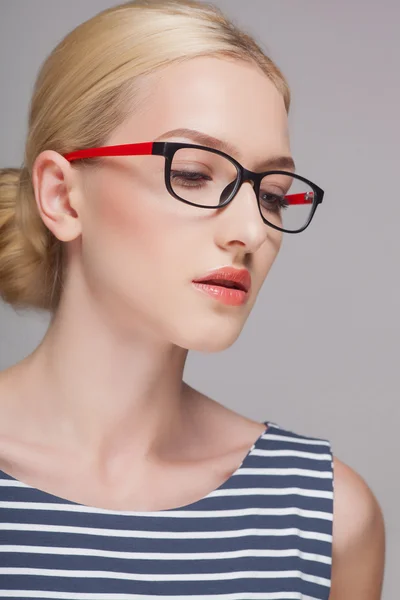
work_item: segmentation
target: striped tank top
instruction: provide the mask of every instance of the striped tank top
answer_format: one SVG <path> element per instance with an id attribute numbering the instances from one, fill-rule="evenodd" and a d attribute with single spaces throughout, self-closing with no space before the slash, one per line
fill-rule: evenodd
<path id="1" fill-rule="evenodd" d="M 331 572 L 333 505 L 333 460 L 329 442 L 296 434 L 267 421 L 265 430 L 253 445 L 237 470 L 219 487 L 198 501 L 182 507 L 152 512 L 100 509 L 73 502 L 32 487 L 0 471 L 0 598 L 76 600 L 174 600 L 180 598 L 196 600 L 327 600 L 329 596 Z"/>

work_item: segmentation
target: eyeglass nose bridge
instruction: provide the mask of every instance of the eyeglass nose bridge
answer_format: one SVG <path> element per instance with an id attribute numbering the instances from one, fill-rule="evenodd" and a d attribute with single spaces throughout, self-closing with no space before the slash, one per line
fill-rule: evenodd
<path id="1" fill-rule="evenodd" d="M 244 183 L 249 181 L 252 183 L 253 189 L 259 187 L 262 178 L 264 177 L 265 173 L 256 173 L 242 167 L 241 170 L 241 183 Z"/>
<path id="2" fill-rule="evenodd" d="M 224 190 L 221 196 L 224 205 L 229 204 L 236 196 L 240 190 L 243 183 L 250 182 L 252 186 L 256 196 L 257 202 L 259 201 L 259 193 L 260 189 L 261 181 L 265 173 L 256 173 L 242 167 L 238 172 L 237 179 L 233 182 L 228 185 Z M 232 194 L 232 190 L 236 187 L 236 190 Z M 229 200 L 225 201 L 227 197 Z M 229 198 L 230 194 L 232 196 Z"/>

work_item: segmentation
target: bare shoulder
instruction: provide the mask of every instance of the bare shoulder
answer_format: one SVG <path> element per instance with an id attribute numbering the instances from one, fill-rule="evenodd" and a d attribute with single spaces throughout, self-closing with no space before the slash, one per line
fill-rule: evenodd
<path id="1" fill-rule="evenodd" d="M 385 552 L 385 532 L 382 511 L 376 498 L 363 478 L 354 470 L 334 457 L 334 499 L 332 584 L 330 600 L 381 600 Z"/>

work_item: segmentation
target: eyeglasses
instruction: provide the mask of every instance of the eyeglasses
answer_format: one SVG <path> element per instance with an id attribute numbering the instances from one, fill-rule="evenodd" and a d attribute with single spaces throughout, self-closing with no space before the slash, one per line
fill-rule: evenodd
<path id="1" fill-rule="evenodd" d="M 252 182 L 262 220 L 271 227 L 279 231 L 290 233 L 299 233 L 306 229 L 310 224 L 318 205 L 322 203 L 324 191 L 314 183 L 290 171 L 274 170 L 258 173 L 246 169 L 232 157 L 219 150 L 189 143 L 171 142 L 147 142 L 109 146 L 79 150 L 65 154 L 64 158 L 71 162 L 82 159 L 99 157 L 156 155 L 165 157 L 164 182 L 169 194 L 180 201 L 193 206 L 208 209 L 222 208 L 232 201 L 243 183 L 248 181 Z"/>

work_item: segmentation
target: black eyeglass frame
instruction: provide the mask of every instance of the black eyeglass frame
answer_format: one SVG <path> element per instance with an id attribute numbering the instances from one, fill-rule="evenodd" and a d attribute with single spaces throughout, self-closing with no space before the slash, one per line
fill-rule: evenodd
<path id="1" fill-rule="evenodd" d="M 289 233 L 299 233 L 305 230 L 311 223 L 318 205 L 322 203 L 324 192 L 320 187 L 311 181 L 293 172 L 281 170 L 272 170 L 259 173 L 251 171 L 243 167 L 238 161 L 228 154 L 215 148 L 190 143 L 165 141 L 167 142 L 149 142 L 92 148 L 75 151 L 62 155 L 69 161 L 111 156 L 142 155 L 155 155 L 164 156 L 165 160 L 164 180 L 168 192 L 176 199 L 189 205 L 201 208 L 214 210 L 227 206 L 234 198 L 244 182 L 252 181 L 260 214 L 263 222 L 278 231 Z M 216 206 L 207 206 L 191 202 L 179 196 L 174 190 L 171 184 L 171 175 L 172 163 L 175 153 L 182 148 L 192 148 L 212 152 L 229 160 L 236 167 L 237 175 L 234 187 L 226 199 L 220 204 Z M 261 181 L 265 176 L 274 174 L 286 175 L 309 185 L 314 192 L 314 196 L 308 220 L 304 226 L 296 230 L 290 230 L 277 226 L 266 219 L 262 213 L 260 203 L 260 191 Z"/>
<path id="2" fill-rule="evenodd" d="M 253 188 L 255 193 L 260 214 L 263 222 L 277 230 L 288 233 L 299 233 L 305 230 L 310 224 L 316 211 L 318 204 L 322 203 L 324 192 L 319 186 L 307 179 L 290 171 L 276 170 L 272 170 L 261 173 L 254 172 L 243 167 L 236 159 L 224 152 L 216 149 L 189 143 L 171 142 L 153 142 L 153 154 L 162 155 L 166 158 L 165 179 L 165 184 L 170 194 L 177 199 L 190 205 L 202 208 L 211 209 L 218 209 L 227 205 L 233 200 L 243 183 L 249 181 L 253 182 Z M 237 171 L 237 178 L 233 189 L 226 200 L 215 207 L 211 207 L 197 204 L 180 197 L 174 190 L 171 184 L 171 171 L 173 158 L 176 152 L 182 148 L 192 148 L 206 150 L 226 158 L 234 165 Z M 304 226 L 297 230 L 288 230 L 280 227 L 270 222 L 263 216 L 260 205 L 260 187 L 262 179 L 266 176 L 274 174 L 287 175 L 308 184 L 312 189 L 314 193 L 314 200 L 312 204 L 308 220 Z"/>

